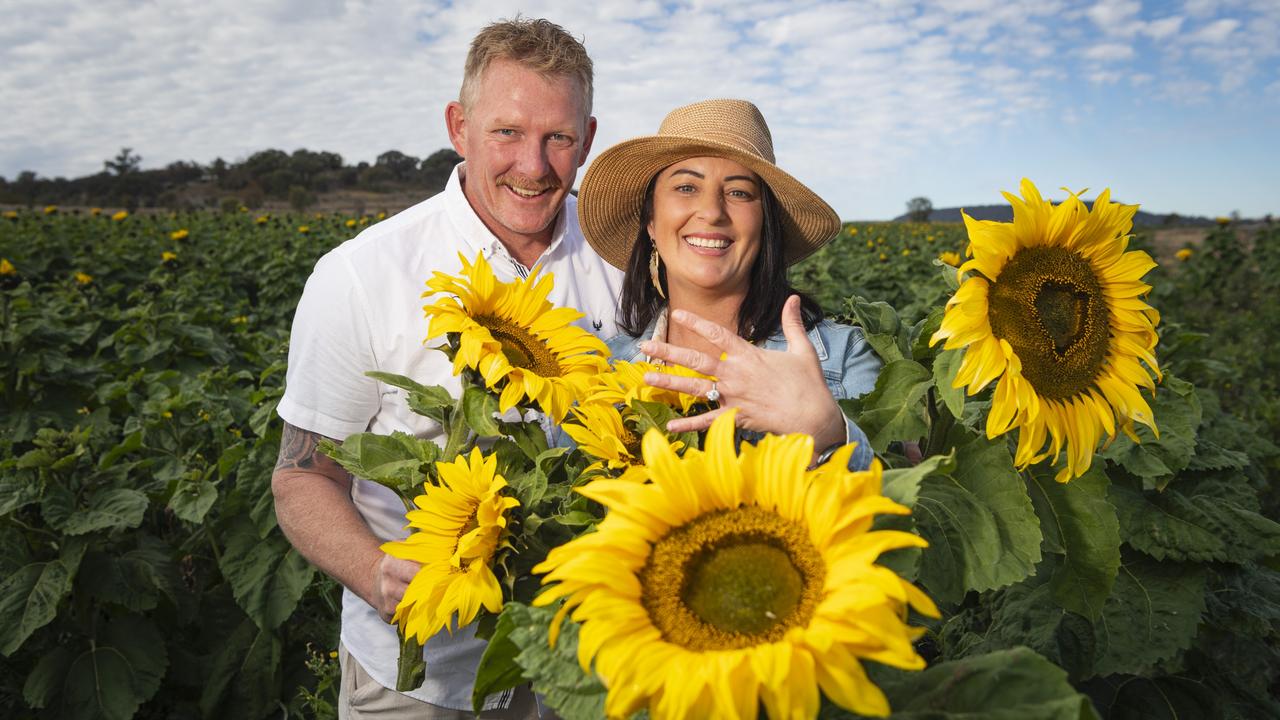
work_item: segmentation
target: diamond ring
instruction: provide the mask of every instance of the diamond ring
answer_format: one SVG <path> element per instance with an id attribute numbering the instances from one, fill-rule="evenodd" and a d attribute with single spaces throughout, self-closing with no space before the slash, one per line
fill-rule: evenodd
<path id="1" fill-rule="evenodd" d="M 711 382 L 711 387 L 704 396 L 710 402 L 716 402 L 720 399 L 721 395 L 717 388 L 715 380 Z"/>

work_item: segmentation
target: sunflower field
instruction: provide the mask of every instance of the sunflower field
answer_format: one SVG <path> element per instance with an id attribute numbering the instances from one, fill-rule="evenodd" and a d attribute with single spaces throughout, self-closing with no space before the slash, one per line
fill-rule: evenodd
<path id="1" fill-rule="evenodd" d="M 618 367 L 589 387 L 594 404 L 517 393 L 510 374 L 464 368 L 483 351 L 465 344 L 465 312 L 439 327 L 469 388 L 457 401 L 405 378 L 381 378 L 410 392 L 418 410 L 457 430 L 446 448 L 404 437 L 357 436 L 327 450 L 354 473 L 417 496 L 422 527 L 430 527 L 431 497 L 483 506 L 447 549 L 473 586 L 471 607 L 442 614 L 431 593 L 452 576 L 435 574 L 396 616 L 402 631 L 475 621 L 491 642 L 477 677 L 477 697 L 528 681 L 567 720 L 605 715 L 948 718 L 1246 718 L 1280 716 L 1280 331 L 1280 227 L 1245 234 L 1225 221 L 1198 244 L 1163 258 L 1140 231 L 1122 245 L 1125 207 L 1101 200 L 1056 211 L 1024 192 L 1015 224 L 855 224 L 793 271 L 793 279 L 840 319 L 860 325 L 885 365 L 873 393 L 841 404 L 866 432 L 881 464 L 851 473 L 840 455 L 814 469 L 800 435 L 736 446 L 724 422 L 699 435 L 663 436 L 664 420 L 706 408 L 643 388 L 638 367 Z M 209 213 L 134 215 L 47 209 L 8 211 L 0 221 L 0 392 L 0 715 L 18 718 L 335 717 L 339 588 L 295 553 L 276 526 L 269 479 L 280 441 L 279 400 L 292 312 L 314 261 L 376 218 Z M 539 430 L 493 419 L 497 409 L 555 406 L 578 448 L 549 447 Z M 1018 321 L 1040 318 L 1049 339 L 1030 337 Z M 471 435 L 495 437 L 492 452 L 462 446 Z M 762 599 L 760 578 L 776 571 L 779 590 Z M 903 442 L 918 443 L 924 459 L 908 460 Z M 634 603 L 632 584 L 660 600 Z"/>

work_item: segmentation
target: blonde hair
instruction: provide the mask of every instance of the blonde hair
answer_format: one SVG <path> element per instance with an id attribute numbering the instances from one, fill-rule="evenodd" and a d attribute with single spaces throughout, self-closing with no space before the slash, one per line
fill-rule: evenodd
<path id="1" fill-rule="evenodd" d="M 593 98 L 593 64 L 582 43 L 556 24 L 544 19 L 526 19 L 517 15 L 514 19 L 504 20 L 487 25 L 473 39 L 466 61 L 463 80 L 459 94 L 459 101 L 465 110 L 474 103 L 481 79 L 485 71 L 494 60 L 511 60 L 543 75 L 571 77 L 579 82 L 585 102 L 584 117 L 590 117 Z"/>

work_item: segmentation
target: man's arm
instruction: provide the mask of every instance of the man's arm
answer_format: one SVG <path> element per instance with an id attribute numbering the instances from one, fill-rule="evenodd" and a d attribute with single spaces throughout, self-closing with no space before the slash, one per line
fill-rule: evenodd
<path id="1" fill-rule="evenodd" d="M 410 580 L 419 568 L 417 563 L 391 557 L 380 550 L 381 541 L 373 534 L 357 510 L 351 498 L 351 476 L 337 462 L 317 450 L 321 435 L 298 428 L 286 422 L 283 429 L 280 452 L 272 477 L 272 488 L 279 525 L 292 544 L 307 560 L 370 604 L 388 623 Z"/>

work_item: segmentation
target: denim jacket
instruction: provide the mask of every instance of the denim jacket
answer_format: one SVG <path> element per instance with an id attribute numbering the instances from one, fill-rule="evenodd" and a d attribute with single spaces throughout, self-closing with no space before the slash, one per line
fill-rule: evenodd
<path id="1" fill-rule="evenodd" d="M 815 348 L 827 385 L 836 399 L 855 398 L 869 392 L 874 388 L 882 363 L 865 338 L 860 328 L 836 323 L 825 319 L 806 334 Z M 637 345 L 652 338 L 657 324 L 656 319 L 639 338 L 623 333 L 608 340 L 607 344 L 615 360 L 639 362 L 647 359 Z M 862 470 L 868 468 L 874 455 L 864 432 L 850 419 L 846 417 L 846 441 L 858 443 L 849 463 L 850 470 Z M 784 350 L 788 347 L 785 337 L 780 330 L 764 342 L 762 347 L 769 350 Z M 739 431 L 747 439 L 754 441 L 760 438 L 759 434 Z"/>

